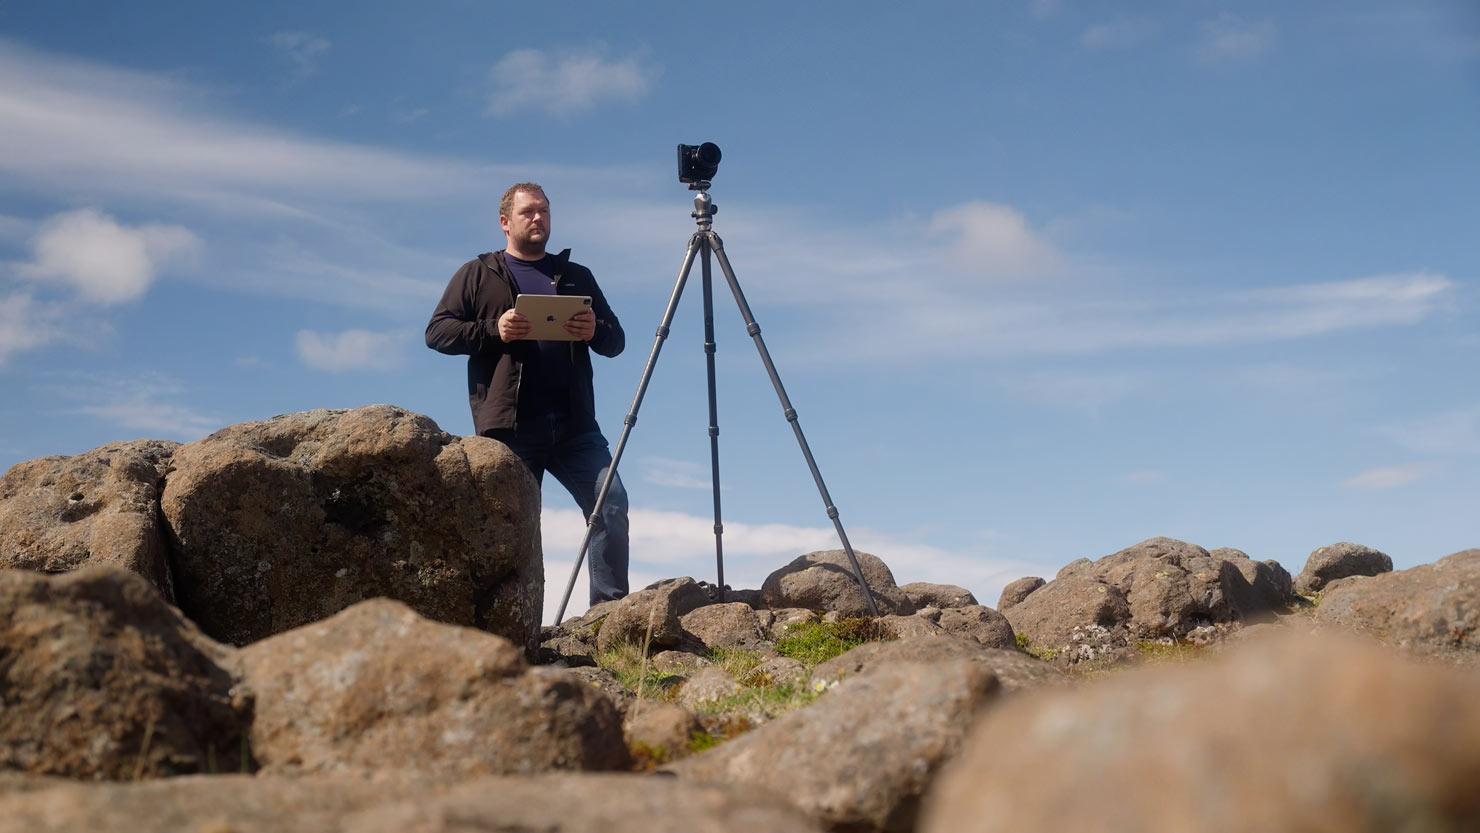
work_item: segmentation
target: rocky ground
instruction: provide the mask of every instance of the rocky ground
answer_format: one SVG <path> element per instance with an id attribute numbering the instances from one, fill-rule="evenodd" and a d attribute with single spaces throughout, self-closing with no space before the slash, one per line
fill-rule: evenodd
<path id="1" fill-rule="evenodd" d="M 873 620 L 841 551 L 809 552 L 773 573 L 759 589 L 725 592 L 685 577 L 664 581 L 552 627 L 539 628 L 538 490 L 514 458 L 494 441 L 448 436 L 424 417 L 385 405 L 346 411 L 315 411 L 230 428 L 188 446 L 145 440 L 15 465 L 0 481 L 0 648 L 0 831 L 640 831 L 1480 830 L 1480 549 L 1397 572 L 1386 554 L 1346 542 L 1314 551 L 1298 576 L 1242 552 L 1159 538 L 1010 584 L 991 608 L 955 585 L 898 584 L 882 558 L 858 553 L 882 616 Z"/>

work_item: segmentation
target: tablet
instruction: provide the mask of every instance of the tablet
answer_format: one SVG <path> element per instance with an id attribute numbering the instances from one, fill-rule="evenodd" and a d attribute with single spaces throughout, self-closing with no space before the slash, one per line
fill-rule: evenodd
<path id="1" fill-rule="evenodd" d="M 523 340 L 547 340 L 572 341 L 577 339 L 564 329 L 564 323 L 578 313 L 591 308 L 591 297 L 531 294 L 520 294 L 516 297 L 515 310 L 529 320 L 532 330 Z"/>

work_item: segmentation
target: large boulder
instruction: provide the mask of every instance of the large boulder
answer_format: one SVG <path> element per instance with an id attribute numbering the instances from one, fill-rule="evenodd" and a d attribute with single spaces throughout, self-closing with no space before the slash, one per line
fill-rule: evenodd
<path id="1" fill-rule="evenodd" d="M 233 651 L 206 638 L 139 575 L 117 567 L 97 565 L 54 577 L 23 570 L 0 570 L 0 769 L 90 779 L 129 780 L 186 773 L 235 771 L 250 763 L 243 744 L 251 713 L 251 700 L 233 685 Z"/>
<path id="2" fill-rule="evenodd" d="M 1480 549 L 1469 549 L 1441 558 L 1435 563 L 1369 577 L 1345 579 L 1328 586 L 1313 614 L 1317 621 L 1359 629 L 1392 643 L 1424 653 L 1434 653 L 1457 659 L 1480 663 Z"/>
<path id="3" fill-rule="evenodd" d="M 815 551 L 799 557 L 786 566 L 770 574 L 760 590 L 765 604 L 769 609 L 804 608 L 820 613 L 832 612 L 843 617 L 869 616 L 866 601 L 845 550 Z M 884 562 L 872 554 L 855 551 L 855 555 L 880 615 L 907 615 L 915 613 L 915 606 L 906 594 L 898 588 L 892 573 Z"/>
<path id="4" fill-rule="evenodd" d="M 543 572 L 539 533 L 539 489 L 529 472 L 504 444 L 480 437 L 458 438 L 440 430 L 429 418 L 384 404 L 349 410 L 318 410 L 232 426 L 177 450 L 161 504 L 171 531 L 179 606 L 216 639 L 241 645 L 321 619 L 364 599 L 382 596 L 401 600 L 424 615 L 445 622 L 476 627 L 505 636 L 534 654 L 542 611 Z"/>
<path id="5" fill-rule="evenodd" d="M 1302 593 L 1310 594 L 1322 591 L 1329 582 L 1353 576 L 1373 576 L 1393 571 L 1393 563 L 1391 557 L 1377 550 L 1358 544 L 1343 542 L 1314 550 L 1308 558 L 1304 568 L 1295 580 L 1295 589 Z"/>
<path id="6" fill-rule="evenodd" d="M 485 777 L 455 784 L 397 780 L 315 776 L 291 779 L 226 775 L 177 778 L 146 783 L 87 786 L 64 783 L 0 797 L 0 833 L 137 833 L 141 831 L 188 831 L 196 833 L 455 833 L 533 831 L 544 833 L 611 833 L 623 830 L 676 833 L 700 830 L 716 833 L 819 833 L 820 828 L 804 814 L 756 790 L 720 785 L 681 784 L 671 779 L 629 774 L 558 774 L 528 777 Z"/>
<path id="7" fill-rule="evenodd" d="M 1067 565 L 1056 577 L 1003 612 L 1017 633 L 1023 634 L 1033 648 L 1052 651 L 1065 663 L 1118 654 L 1135 641 L 1183 640 L 1196 630 L 1213 624 L 1262 622 L 1288 610 L 1294 601 L 1289 574 L 1275 561 L 1255 561 L 1239 550 L 1226 548 L 1210 553 L 1199 546 L 1168 538 L 1153 538 L 1092 562 L 1084 558 Z"/>
<path id="8" fill-rule="evenodd" d="M 1379 646 L 1353 640 L 1250 640 L 1216 661 L 1137 669 L 1089 686 L 1007 700 L 984 716 L 930 795 L 920 830 L 926 833 L 1093 830 L 1150 832 L 1282 830 L 1323 831 L 1480 830 L 1480 676 L 1440 666 L 1414 664 Z"/>
<path id="9" fill-rule="evenodd" d="M 108 444 L 76 456 L 49 456 L 16 464 L 0 478 L 0 567 L 16 567 L 50 573 L 63 572 L 94 564 L 110 564 L 137 573 L 151 582 L 170 601 L 174 597 L 167 562 L 166 536 L 160 521 L 159 496 L 168 461 L 180 444 L 152 439 Z"/>
<path id="10" fill-rule="evenodd" d="M 630 765 L 615 705 L 594 687 L 560 669 L 528 668 L 518 647 L 506 639 L 474 629 L 428 621 L 400 602 L 378 599 L 360 603 L 326 620 L 255 643 L 240 651 L 246 680 L 258 699 L 251 735 L 252 750 L 268 773 L 372 773 L 398 770 L 418 775 L 465 777 L 486 774 L 526 774 L 557 770 L 612 770 Z"/>
<path id="11" fill-rule="evenodd" d="M 958 660 L 928 662 L 901 662 L 852 677 L 806 708 L 792 712 L 742 736 L 668 768 L 686 782 L 707 782 L 753 786 L 771 791 L 822 820 L 827 828 L 837 831 L 913 831 L 919 802 L 941 765 L 959 748 L 963 734 L 981 707 L 992 700 L 1000 688 L 995 677 L 979 664 Z"/>

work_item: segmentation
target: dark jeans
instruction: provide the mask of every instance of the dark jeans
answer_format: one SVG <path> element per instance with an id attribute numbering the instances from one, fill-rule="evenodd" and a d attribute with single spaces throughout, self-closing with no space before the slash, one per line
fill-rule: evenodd
<path id="1" fill-rule="evenodd" d="M 585 520 L 589 520 L 612 459 L 607 440 L 599 430 L 568 432 L 557 418 L 528 426 L 521 424 L 519 430 L 494 430 L 486 432 L 487 436 L 505 443 L 519 456 L 541 484 L 547 470 L 573 495 Z M 624 597 L 628 592 L 629 539 L 627 494 L 617 474 L 613 480 L 591 534 L 589 553 L 590 604 Z"/>

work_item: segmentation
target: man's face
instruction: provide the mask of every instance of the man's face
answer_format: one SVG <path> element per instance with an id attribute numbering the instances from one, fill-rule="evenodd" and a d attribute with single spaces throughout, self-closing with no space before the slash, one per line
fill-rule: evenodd
<path id="1" fill-rule="evenodd" d="M 509 215 L 500 215 L 500 224 L 511 245 L 520 250 L 542 252 L 548 240 L 550 229 L 549 203 L 542 193 L 522 191 L 514 193 Z"/>

